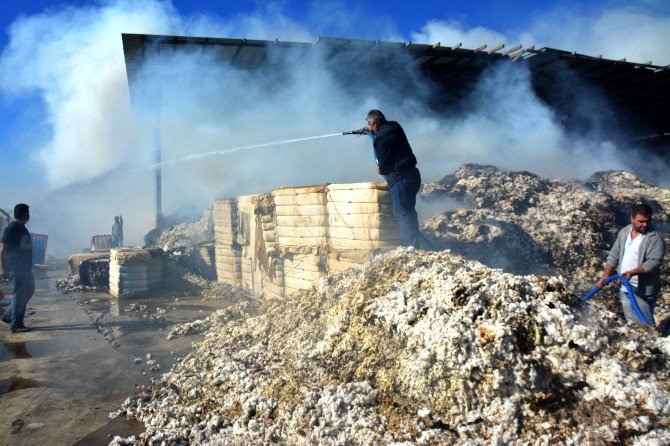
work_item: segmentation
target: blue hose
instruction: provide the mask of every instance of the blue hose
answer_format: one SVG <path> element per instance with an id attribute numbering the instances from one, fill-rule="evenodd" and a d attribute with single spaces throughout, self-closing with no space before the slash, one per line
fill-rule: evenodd
<path id="1" fill-rule="evenodd" d="M 376 139 L 374 133 L 368 130 L 364 130 L 363 133 L 364 134 L 368 135 L 371 139 L 373 143 Z M 376 156 L 375 154 L 375 158 L 376 160 Z"/>
<path id="2" fill-rule="evenodd" d="M 635 298 L 635 294 L 632 287 L 626 277 L 622 275 L 614 275 L 607 278 L 602 282 L 603 286 L 604 286 L 617 279 L 621 280 L 626 289 L 628 297 L 630 300 L 633 309 L 640 320 L 644 323 L 651 326 L 655 326 L 655 324 L 648 321 L 648 320 L 644 315 L 639 307 Z M 603 288 L 596 286 L 584 296 L 581 300 L 584 302 L 588 300 L 593 297 L 596 293 Z"/>

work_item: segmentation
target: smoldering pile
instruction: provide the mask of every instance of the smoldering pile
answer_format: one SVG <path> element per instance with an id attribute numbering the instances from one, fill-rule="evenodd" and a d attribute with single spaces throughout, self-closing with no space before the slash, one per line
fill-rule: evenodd
<path id="1" fill-rule="evenodd" d="M 211 280 L 216 280 L 214 264 L 214 238 L 212 208 L 206 208 L 197 221 L 179 223 L 169 227 L 150 231 L 145 237 L 145 246 L 161 248 L 165 254 L 164 277 L 163 288 L 172 292 L 177 295 L 181 293 L 201 292 Z"/>
<path id="2" fill-rule="evenodd" d="M 670 190 L 657 187 L 629 172 L 598 172 L 584 182 L 559 179 L 546 179 L 530 173 L 502 171 L 494 167 L 467 164 L 438 182 L 426 184 L 421 195 L 426 200 L 453 199 L 463 202 L 464 208 L 453 210 L 429 219 L 421 226 L 425 234 L 441 249 L 448 248 L 488 265 L 518 274 L 544 274 L 561 275 L 571 289 L 582 292 L 591 288 L 602 273 L 606 255 L 616 237 L 618 230 L 629 223 L 628 213 L 632 203 L 642 201 L 651 205 L 654 211 L 654 223 L 665 235 L 666 242 L 670 247 Z M 662 293 L 670 304 L 670 255 L 666 255 L 662 270 L 664 280 Z"/>
<path id="3" fill-rule="evenodd" d="M 232 285 L 224 283 L 210 283 L 200 292 L 204 300 L 223 300 L 229 302 L 230 306 L 222 310 L 219 310 L 204 319 L 200 319 L 190 322 L 174 325 L 166 337 L 167 341 L 179 337 L 190 336 L 204 334 L 213 327 L 219 326 L 228 322 L 247 318 L 257 314 L 261 305 L 259 300 L 246 294 L 242 289 Z"/>
<path id="4" fill-rule="evenodd" d="M 205 245 L 214 241 L 212 209 L 205 209 L 200 219 L 194 222 L 189 222 L 177 224 L 157 233 L 149 234 L 144 238 L 147 245 L 160 247 L 168 254 L 174 256 L 189 256 L 201 246 Z"/>
<path id="5" fill-rule="evenodd" d="M 248 296 L 244 296 L 230 305 L 230 306 L 224 309 L 218 310 L 204 319 L 200 319 L 190 322 L 174 325 L 166 337 L 168 341 L 176 338 L 196 335 L 201 335 L 207 332 L 212 328 L 216 328 L 234 321 L 242 320 L 259 314 L 261 310 L 260 301 Z"/>
<path id="6" fill-rule="evenodd" d="M 321 278 L 312 289 L 295 293 L 283 302 L 268 301 L 260 315 L 229 323 L 215 324 L 198 348 L 140 394 L 124 401 L 123 412 L 144 422 L 147 430 L 137 439 L 115 439 L 112 444 L 539 444 L 604 444 L 608 443 L 665 444 L 670 441 L 670 391 L 668 371 L 670 341 L 643 326 L 623 327 L 610 311 L 583 304 L 554 277 L 514 276 L 448 252 L 434 253 L 399 249 L 395 255 L 337 275 Z"/>
<path id="7" fill-rule="evenodd" d="M 60 291 L 65 294 L 76 292 L 99 291 L 106 291 L 108 287 L 100 286 L 90 286 L 82 284 L 80 280 L 79 276 L 71 276 L 67 278 L 58 279 L 55 284 L 55 287 Z"/>
<path id="8" fill-rule="evenodd" d="M 205 287 L 201 293 L 203 300 L 212 300 L 216 299 L 225 300 L 234 303 L 244 300 L 252 299 L 240 288 L 226 283 L 212 282 Z"/>

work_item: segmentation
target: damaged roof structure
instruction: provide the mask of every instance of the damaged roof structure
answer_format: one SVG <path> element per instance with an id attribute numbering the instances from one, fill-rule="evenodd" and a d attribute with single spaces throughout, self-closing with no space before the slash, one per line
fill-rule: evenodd
<path id="1" fill-rule="evenodd" d="M 443 46 L 438 42 L 433 45 L 326 37 L 321 37 L 314 43 L 308 43 L 239 39 L 191 37 L 141 34 L 122 34 L 123 45 L 131 96 L 133 96 L 133 79 L 147 57 L 158 52 L 181 51 L 209 51 L 222 63 L 256 71 L 266 75 L 278 70 L 278 63 L 299 64 L 314 51 L 320 51 L 327 66 L 340 75 L 355 77 L 358 71 L 369 72 L 370 66 L 381 76 L 392 75 L 411 61 L 438 87 L 440 94 L 436 95 L 434 107 L 451 103 L 487 67 L 496 62 L 505 61 L 527 64 L 532 74 L 534 91 L 553 108 L 570 117 L 570 107 L 561 100 L 566 84 L 562 81 L 567 76 L 576 76 L 590 85 L 590 90 L 602 94 L 617 114 L 629 124 L 633 135 L 638 138 L 669 137 L 670 130 L 670 67 L 654 65 L 650 62 L 642 63 L 606 59 L 553 48 L 515 47 L 505 49 L 503 44 L 490 48 L 486 44 L 474 49 L 466 49 L 459 44 L 452 46 Z"/>

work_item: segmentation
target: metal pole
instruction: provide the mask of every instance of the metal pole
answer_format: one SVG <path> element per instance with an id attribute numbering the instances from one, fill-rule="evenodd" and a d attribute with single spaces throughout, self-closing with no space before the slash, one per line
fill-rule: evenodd
<path id="1" fill-rule="evenodd" d="M 160 57 L 159 44 L 157 41 L 156 46 L 156 55 L 158 59 L 158 66 L 156 78 L 155 107 L 155 161 L 156 165 L 155 172 L 155 185 L 156 225 L 157 228 L 161 227 L 163 222 L 162 207 L 162 179 L 161 164 L 162 160 L 161 147 L 161 100 Z"/>

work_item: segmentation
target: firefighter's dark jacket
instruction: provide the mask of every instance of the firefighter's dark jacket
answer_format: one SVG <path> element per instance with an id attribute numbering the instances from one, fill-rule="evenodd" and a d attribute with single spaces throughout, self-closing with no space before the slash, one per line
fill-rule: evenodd
<path id="1" fill-rule="evenodd" d="M 393 184 L 398 180 L 406 173 L 416 166 L 417 161 L 413 153 L 404 131 L 400 125 L 394 121 L 389 121 L 380 125 L 375 137 L 374 146 L 378 163 L 382 174 L 386 176 L 389 185 Z"/>

